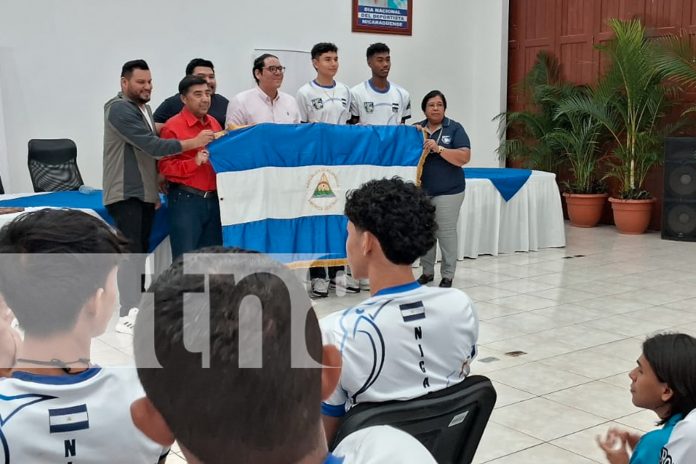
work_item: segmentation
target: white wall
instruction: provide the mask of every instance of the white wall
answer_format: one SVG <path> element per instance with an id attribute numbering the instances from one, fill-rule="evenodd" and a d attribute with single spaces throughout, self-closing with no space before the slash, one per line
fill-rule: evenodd
<path id="1" fill-rule="evenodd" d="M 351 0 L 244 0 L 200 0 L 196 2 L 180 0 L 122 0 L 111 2 L 88 0 L 26 0 L 3 3 L 0 19 L 0 84 L 10 165 L 8 173 L 2 173 L 7 191 L 31 191 L 31 184 L 25 163 L 28 139 L 70 137 L 78 144 L 78 161 L 86 184 L 101 186 L 103 103 L 119 90 L 120 65 L 130 59 L 145 58 L 151 66 L 155 88 L 151 104 L 153 108 L 174 92 L 189 59 L 200 56 L 215 62 L 219 93 L 229 97 L 251 85 L 249 57 L 254 48 L 309 50 L 316 41 L 333 41 L 339 46 L 341 66 L 338 78 L 350 86 L 370 76 L 363 55 L 368 44 L 382 40 L 391 47 L 393 64 L 390 79 L 411 91 L 415 119 L 421 118 L 420 101 L 425 92 L 437 87 L 449 97 L 449 116 L 465 124 L 474 146 L 472 166 L 497 166 L 495 125 L 489 121 L 504 106 L 504 72 L 507 37 L 507 0 L 415 0 L 413 37 L 351 33 Z"/>
<path id="2" fill-rule="evenodd" d="M 507 65 L 508 41 L 509 0 L 464 0 L 464 16 L 466 23 L 466 33 L 463 46 L 469 48 L 468 52 L 471 57 L 470 65 L 467 70 L 467 80 L 472 83 L 469 99 L 472 109 L 469 113 L 466 128 L 476 136 L 472 138 L 472 157 L 480 156 L 479 160 L 474 159 L 472 165 L 483 166 L 490 167 L 497 167 L 501 165 L 495 152 L 499 144 L 498 132 L 498 124 L 491 121 L 496 115 L 506 110 L 507 102 Z"/>
<path id="3" fill-rule="evenodd" d="M 0 87 L 0 179 L 8 179 L 9 165 L 9 159 L 7 149 L 5 130 L 4 111 L 2 101 L 2 90 Z M 2 185 L 7 190 L 7 185 L 6 183 Z"/>

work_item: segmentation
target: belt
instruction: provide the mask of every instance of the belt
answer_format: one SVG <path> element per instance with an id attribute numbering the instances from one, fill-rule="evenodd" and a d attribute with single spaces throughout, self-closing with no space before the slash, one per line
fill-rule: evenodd
<path id="1" fill-rule="evenodd" d="M 174 183 L 170 183 L 170 187 L 177 189 L 200 196 L 204 198 L 217 198 L 217 191 L 208 191 L 202 190 L 189 186 L 182 184 Z"/>

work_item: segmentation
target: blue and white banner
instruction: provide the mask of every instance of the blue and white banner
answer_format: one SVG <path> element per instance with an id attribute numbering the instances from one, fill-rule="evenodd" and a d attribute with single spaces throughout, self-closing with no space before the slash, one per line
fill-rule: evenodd
<path id="1" fill-rule="evenodd" d="M 55 433 L 72 432 L 89 428 L 89 418 L 86 404 L 65 408 L 49 409 L 49 429 L 51 434 Z"/>
<path id="2" fill-rule="evenodd" d="M 411 126 L 342 126 L 323 124 L 284 125 L 276 124 L 261 124 L 233 131 L 209 145 L 210 161 L 217 174 L 217 183 L 223 229 L 223 245 L 284 256 L 278 258 L 287 263 L 299 266 L 310 265 L 340 264 L 345 262 L 346 219 L 343 213 L 346 193 L 369 180 L 396 176 L 416 182 L 422 157 L 423 135 Z"/>

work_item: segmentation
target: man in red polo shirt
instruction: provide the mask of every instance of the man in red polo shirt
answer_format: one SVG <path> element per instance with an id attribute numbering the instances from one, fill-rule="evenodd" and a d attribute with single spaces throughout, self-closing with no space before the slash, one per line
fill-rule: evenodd
<path id="1" fill-rule="evenodd" d="M 159 171 L 169 183 L 168 202 L 168 215 L 171 245 L 173 258 L 190 251 L 203 247 L 223 244 L 215 174 L 209 162 L 207 150 L 193 149 L 174 156 L 163 158 L 158 163 Z M 211 102 L 211 90 L 203 77 L 188 75 L 179 83 L 179 91 L 184 107 L 181 112 L 168 120 L 161 130 L 160 137 L 167 139 L 188 139 L 187 133 L 196 135 L 202 130 L 207 129 L 216 132 L 221 130 L 221 126 L 208 112 Z"/>

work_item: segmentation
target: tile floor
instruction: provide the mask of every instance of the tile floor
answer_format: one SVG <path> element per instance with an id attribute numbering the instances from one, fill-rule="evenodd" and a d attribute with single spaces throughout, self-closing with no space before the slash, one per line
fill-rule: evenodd
<path id="1" fill-rule="evenodd" d="M 475 302 L 480 318 L 480 353 L 471 373 L 486 375 L 492 379 L 498 393 L 498 401 L 475 458 L 474 463 L 506 464 L 549 463 L 570 464 L 605 463 L 603 456 L 595 443 L 595 436 L 614 426 L 643 431 L 652 430 L 656 418 L 653 413 L 635 408 L 630 401 L 628 372 L 634 365 L 644 337 L 658 331 L 683 331 L 696 336 L 696 243 L 664 242 L 655 232 L 639 236 L 620 236 L 612 226 L 583 229 L 566 226 L 568 247 L 460 261 L 453 285 L 468 293 Z M 130 337 L 109 332 L 95 342 L 93 357 L 99 363 L 131 361 Z M 315 300 L 315 308 L 320 316 L 342 309 L 364 299 L 367 293 Z M 176 447 L 168 463 L 184 463 Z M 525 351 L 524 356 L 510 357 L 504 353 L 518 350 Z"/>

